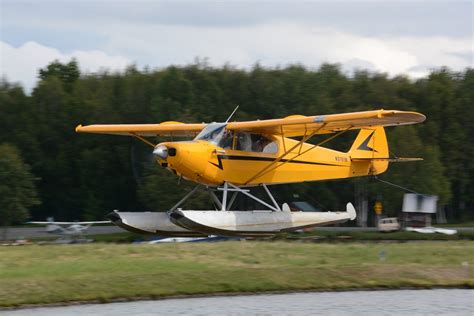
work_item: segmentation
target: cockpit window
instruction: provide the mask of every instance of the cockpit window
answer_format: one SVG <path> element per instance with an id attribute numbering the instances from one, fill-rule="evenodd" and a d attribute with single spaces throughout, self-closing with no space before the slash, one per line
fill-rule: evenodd
<path id="1" fill-rule="evenodd" d="M 226 129 L 222 135 L 222 136 L 218 143 L 218 146 L 224 149 L 232 149 L 233 143 L 233 132 L 229 130 Z"/>
<path id="2" fill-rule="evenodd" d="M 253 152 L 276 153 L 278 149 L 276 143 L 266 137 L 262 135 L 249 133 L 237 133 L 237 144 L 236 148 L 237 150 Z"/>
<path id="3" fill-rule="evenodd" d="M 213 123 L 209 124 L 196 136 L 194 140 L 206 140 L 216 145 L 218 145 L 223 136 L 224 136 L 226 123 Z"/>
<path id="4" fill-rule="evenodd" d="M 236 140 L 234 149 L 243 151 L 269 153 L 277 153 L 278 148 L 275 142 L 265 136 L 258 134 L 240 132 L 236 134 Z M 234 132 L 226 129 L 226 123 L 211 123 L 206 126 L 195 138 L 194 140 L 205 140 L 224 149 L 232 149 L 234 141 Z"/>

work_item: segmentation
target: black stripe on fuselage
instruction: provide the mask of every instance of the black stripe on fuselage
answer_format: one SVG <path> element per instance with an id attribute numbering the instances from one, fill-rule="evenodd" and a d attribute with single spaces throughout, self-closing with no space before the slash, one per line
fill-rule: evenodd
<path id="1" fill-rule="evenodd" d="M 272 162 L 276 160 L 278 158 L 265 157 L 251 156 L 229 155 L 219 155 L 217 156 L 219 164 L 217 164 L 210 162 L 212 164 L 222 170 L 223 170 L 222 160 L 225 159 L 229 160 L 258 161 L 267 161 Z M 283 159 L 282 159 L 278 161 L 280 162 L 295 163 L 303 164 L 322 165 L 328 166 L 347 167 L 347 166 L 335 164 L 306 161 L 297 160 Z"/>

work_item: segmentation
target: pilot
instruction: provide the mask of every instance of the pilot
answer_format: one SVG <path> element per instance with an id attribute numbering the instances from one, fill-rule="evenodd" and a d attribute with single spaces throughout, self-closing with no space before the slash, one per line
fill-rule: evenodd
<path id="1" fill-rule="evenodd" d="M 263 153 L 276 153 L 277 151 L 277 146 L 275 142 L 269 142 L 263 149 Z"/>
<path id="2" fill-rule="evenodd" d="M 247 151 L 252 151 L 252 141 L 249 133 L 239 133 L 238 136 L 238 144 L 237 148 L 238 150 Z"/>
<path id="3" fill-rule="evenodd" d="M 225 149 L 229 149 L 232 148 L 233 139 L 233 135 L 232 131 L 226 130 L 225 130 L 222 138 L 219 145 L 223 148 Z"/>

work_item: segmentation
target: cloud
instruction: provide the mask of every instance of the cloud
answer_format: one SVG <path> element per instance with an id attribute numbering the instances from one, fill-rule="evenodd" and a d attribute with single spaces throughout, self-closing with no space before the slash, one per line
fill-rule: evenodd
<path id="1" fill-rule="evenodd" d="M 66 53 L 52 47 L 29 41 L 16 48 L 1 41 L 1 73 L 10 80 L 22 82 L 28 91 L 35 85 L 38 68 L 46 65 L 55 59 L 65 62 L 74 57 L 78 60 L 82 71 L 94 72 L 102 68 L 114 70 L 122 70 L 133 61 L 139 66 L 162 67 L 192 63 L 196 57 L 207 57 L 211 65 L 220 66 L 227 63 L 239 67 L 248 69 L 258 61 L 261 65 L 272 67 L 298 63 L 311 68 L 318 68 L 324 62 L 341 64 L 343 69 L 349 72 L 355 69 L 364 69 L 387 73 L 391 76 L 403 74 L 416 78 L 426 76 L 431 69 L 446 66 L 456 71 L 460 71 L 467 67 L 473 67 L 472 59 L 465 57 L 474 54 L 471 37 L 457 38 L 438 36 L 423 36 L 379 37 L 367 36 L 319 26 L 314 23 L 272 21 L 268 23 L 236 27 L 178 25 L 139 23 L 114 23 L 103 29 L 96 29 L 92 32 L 103 39 L 96 50 L 76 50 Z"/>
<path id="2" fill-rule="evenodd" d="M 472 1 L 456 1 L 436 0 L 425 1 L 341 0 L 331 1 L 325 0 L 299 1 L 192 1 L 120 0 L 84 0 L 68 1 L 46 0 L 3 0 L 4 17 L 2 21 L 7 28 L 7 37 L 11 26 L 49 29 L 56 32 L 65 28 L 69 31 L 86 28 L 93 24 L 98 28 L 108 28 L 111 23 L 116 22 L 127 24 L 143 23 L 149 25 L 164 25 L 206 27 L 243 27 L 269 23 L 276 20 L 299 23 L 311 23 L 315 21 L 321 26 L 361 35 L 375 36 L 444 36 L 455 37 L 472 36 Z"/>
<path id="3" fill-rule="evenodd" d="M 447 66 L 455 70 L 461 70 L 467 67 L 472 67 L 472 63 L 464 57 L 467 51 L 473 53 L 472 38 L 426 37 L 375 37 L 359 35 L 330 28 L 325 28 L 312 24 L 275 21 L 271 23 L 241 27 L 202 27 L 165 25 L 115 24 L 114 31 L 101 33 L 107 40 L 103 47 L 105 51 L 124 54 L 140 61 L 139 65 L 163 66 L 171 64 L 185 64 L 193 61 L 196 56 L 209 58 L 211 64 L 220 65 L 227 63 L 246 68 L 258 61 L 265 66 L 284 66 L 291 63 L 300 63 L 309 67 L 318 67 L 322 62 L 339 63 L 347 70 L 366 67 L 370 70 L 385 72 L 391 75 L 406 74 L 415 78 L 426 75 L 430 68 L 437 68 Z M 427 66 L 424 71 L 416 67 L 421 65 Z"/>
<path id="4" fill-rule="evenodd" d="M 219 66 L 227 63 L 247 69 L 257 62 L 266 66 L 283 66 L 296 62 L 314 68 L 325 62 L 340 63 L 343 70 L 365 69 L 387 73 L 391 75 L 405 74 L 415 78 L 425 76 L 432 69 L 446 66 L 456 71 L 473 66 L 474 52 L 472 26 L 473 1 L 381 1 L 377 0 L 309 1 L 161 1 L 147 0 L 127 1 L 105 0 L 79 0 L 69 3 L 53 0 L 3 0 L 1 20 L 2 36 L 0 44 L 0 74 L 13 81 L 20 81 L 29 90 L 35 85 L 38 68 L 43 67 L 55 59 L 68 62 L 73 56 L 78 59 L 82 70 L 93 72 L 101 68 L 120 70 L 132 61 L 141 66 L 162 67 L 192 63 L 196 57 L 207 57 L 212 65 Z"/>
<path id="5" fill-rule="evenodd" d="M 19 82 L 25 87 L 26 91 L 31 91 L 37 80 L 38 70 L 53 61 L 58 60 L 62 62 L 69 62 L 73 57 L 77 59 L 82 72 L 95 72 L 103 68 L 114 70 L 122 70 L 132 62 L 126 57 L 109 55 L 102 51 L 98 50 L 92 50 L 84 51 L 78 50 L 66 54 L 54 48 L 48 47 L 32 41 L 27 42 L 18 47 L 14 47 L 0 40 L 0 73 L 11 81 Z"/>

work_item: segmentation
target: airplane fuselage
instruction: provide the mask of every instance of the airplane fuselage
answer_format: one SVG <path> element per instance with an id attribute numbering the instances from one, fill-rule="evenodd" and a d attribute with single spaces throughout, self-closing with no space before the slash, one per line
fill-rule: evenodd
<path id="1" fill-rule="evenodd" d="M 348 178 L 384 172 L 388 166 L 387 162 L 360 161 L 354 162 L 351 157 L 351 152 L 341 152 L 288 138 L 265 136 L 274 143 L 272 153 L 239 150 L 234 146 L 225 149 L 206 140 L 199 140 L 179 142 L 168 142 L 162 143 L 157 146 L 164 146 L 171 152 L 165 162 L 158 160 L 161 165 L 168 168 L 188 180 L 207 185 L 218 186 L 225 182 L 240 186 L 264 184 L 275 184 Z M 386 156 L 387 152 L 381 154 Z"/>

